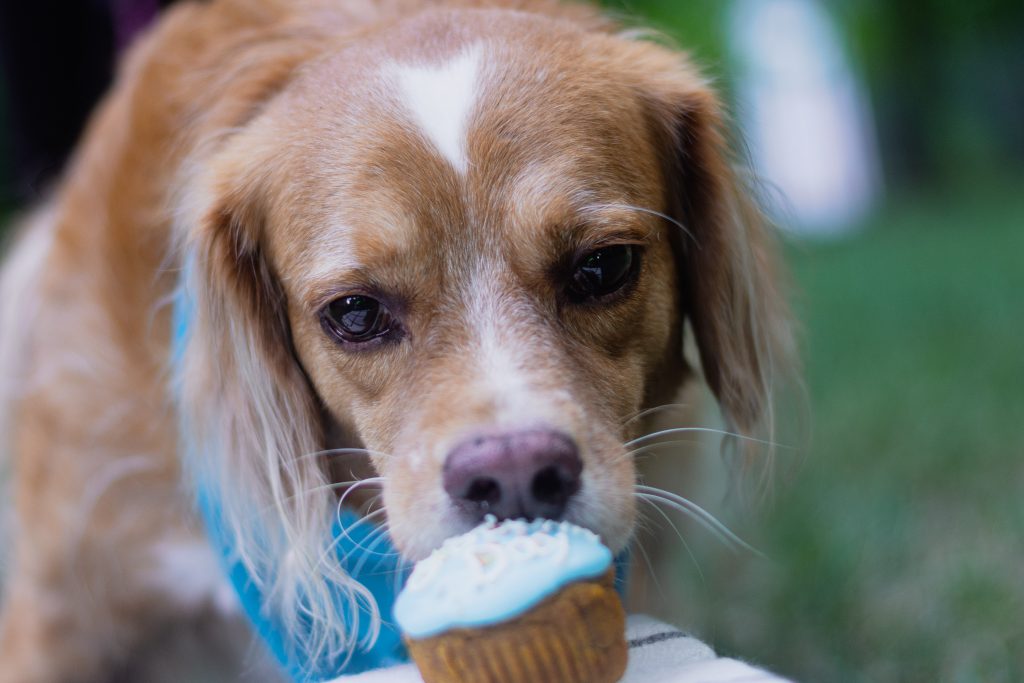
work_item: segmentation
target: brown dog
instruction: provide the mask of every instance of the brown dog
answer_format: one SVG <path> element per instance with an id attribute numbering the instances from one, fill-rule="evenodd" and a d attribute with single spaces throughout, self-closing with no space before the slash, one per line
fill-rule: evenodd
<path id="1" fill-rule="evenodd" d="M 312 611 L 313 641 L 336 648 L 355 647 L 350 626 L 314 598 L 329 584 L 357 595 L 360 589 L 324 560 L 332 514 L 354 458 L 339 466 L 330 448 L 362 449 L 379 476 L 391 538 L 406 558 L 417 559 L 483 515 L 561 517 L 593 529 L 616 551 L 630 542 L 634 521 L 636 468 L 625 444 L 641 427 L 628 417 L 670 399 L 690 373 L 682 356 L 684 321 L 692 325 L 705 377 L 732 428 L 750 434 L 763 421 L 773 377 L 790 345 L 768 234 L 736 183 L 723 137 L 720 104 L 696 70 L 678 53 L 624 33 L 591 8 L 545 0 L 220 0 L 179 5 L 134 49 L 52 201 L 28 223 L 5 267 L 0 303 L 4 446 L 10 446 L 14 508 L 13 548 L 0 629 L 0 682 L 103 681 L 113 665 L 160 624 L 222 603 L 221 583 L 181 482 L 177 419 L 192 453 L 189 477 L 220 497 L 242 561 L 267 587 L 269 609 L 287 624 Z M 169 299 L 183 273 L 196 310 L 182 361 L 178 399 L 171 400 Z"/>

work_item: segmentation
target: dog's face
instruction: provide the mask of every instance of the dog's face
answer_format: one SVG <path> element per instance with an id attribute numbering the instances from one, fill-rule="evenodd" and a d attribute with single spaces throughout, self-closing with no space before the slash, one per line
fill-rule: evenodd
<path id="1" fill-rule="evenodd" d="M 663 210 L 666 192 L 657 148 L 630 85 L 574 46 L 536 51 L 521 41 L 465 44 L 432 51 L 387 51 L 369 59 L 378 66 L 356 70 L 342 100 L 296 98 L 285 119 L 303 131 L 287 162 L 302 186 L 284 195 L 268 232 L 269 252 L 288 299 L 288 317 L 298 358 L 332 418 L 369 450 L 384 482 L 384 498 L 393 537 L 406 554 L 416 558 L 478 522 L 483 515 L 563 517 L 593 529 L 615 548 L 623 546 L 632 527 L 634 471 L 624 447 L 624 420 L 640 407 L 656 375 L 668 371 L 679 354 L 678 292 L 670 232 L 680 229 L 643 209 Z M 307 77 L 312 84 L 351 67 L 329 61 Z"/>
<path id="2" fill-rule="evenodd" d="M 716 100 L 680 57 L 662 48 L 521 15 L 477 12 L 428 15 L 388 31 L 387 39 L 353 43 L 306 70 L 210 164 L 207 217 L 197 232 L 203 285 L 209 293 L 196 327 L 222 339 L 214 353 L 197 349 L 195 401 L 237 403 L 240 416 L 216 411 L 229 430 L 228 442 L 267 452 L 268 434 L 277 447 L 265 478 L 284 474 L 291 501 L 325 476 L 302 473 L 328 431 L 345 433 L 351 446 L 366 447 L 381 477 L 391 535 L 404 556 L 420 558 L 449 536 L 467 530 L 485 514 L 564 518 L 595 530 L 616 551 L 628 542 L 634 521 L 634 464 L 626 447 L 633 413 L 669 397 L 687 372 L 682 356 L 683 321 L 693 324 L 705 376 L 733 424 L 744 430 L 757 421 L 767 388 L 766 372 L 776 305 L 768 254 L 757 222 L 744 221 L 720 135 Z"/>

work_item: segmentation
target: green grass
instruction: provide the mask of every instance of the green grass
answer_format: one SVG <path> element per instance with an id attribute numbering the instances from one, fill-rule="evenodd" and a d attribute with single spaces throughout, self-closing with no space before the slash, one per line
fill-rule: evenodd
<path id="1" fill-rule="evenodd" d="M 804 681 L 1024 681 L 1024 200 L 1019 193 L 990 191 L 973 198 L 919 197 L 883 212 L 863 233 L 843 242 L 790 246 L 788 253 L 799 290 L 797 313 L 804 326 L 805 364 L 812 436 L 805 455 L 779 455 L 791 481 L 779 487 L 773 505 L 736 524 L 772 561 L 737 558 L 694 531 L 697 566 L 681 551 L 673 598 L 685 606 L 679 619 L 724 651 L 747 657 Z"/>

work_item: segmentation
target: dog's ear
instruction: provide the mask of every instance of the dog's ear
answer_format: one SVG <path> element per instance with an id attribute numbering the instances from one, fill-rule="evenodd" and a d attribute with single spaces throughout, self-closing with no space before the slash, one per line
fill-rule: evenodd
<path id="1" fill-rule="evenodd" d="M 734 170 L 722 110 L 715 94 L 692 66 L 680 55 L 650 44 L 636 44 L 635 79 L 648 116 L 654 142 L 659 154 L 665 186 L 664 210 L 685 229 L 674 234 L 683 318 L 692 325 L 706 382 L 717 397 L 727 422 L 736 430 L 749 434 L 770 420 L 771 395 L 775 378 L 786 371 L 792 351 L 788 312 L 781 290 L 783 276 L 778 267 L 771 230 Z"/>
<path id="2" fill-rule="evenodd" d="M 214 508 L 221 543 L 231 548 L 267 601 L 264 608 L 297 645 L 292 655 L 312 664 L 320 654 L 351 651 L 358 643 L 341 603 L 373 605 L 373 596 L 344 572 L 333 551 L 331 530 L 337 502 L 320 454 L 323 443 L 320 404 L 293 350 L 285 295 L 264 247 L 267 225 L 265 174 L 259 171 L 259 154 L 251 144 L 238 143 L 209 160 L 187 195 L 200 200 L 183 213 L 186 306 L 184 343 L 178 368 L 179 404 L 187 467 L 207 510 Z"/>

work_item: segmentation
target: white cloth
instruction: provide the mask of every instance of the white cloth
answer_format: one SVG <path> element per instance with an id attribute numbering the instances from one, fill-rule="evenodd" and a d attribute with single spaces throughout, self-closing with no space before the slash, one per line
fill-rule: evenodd
<path id="1" fill-rule="evenodd" d="M 737 660 L 717 657 L 709 646 L 677 629 L 646 616 L 634 615 L 627 619 L 627 639 L 629 643 L 629 659 L 626 671 L 620 683 L 785 683 L 787 680 Z M 423 683 L 414 665 L 409 664 L 336 679 L 338 683 Z"/>

